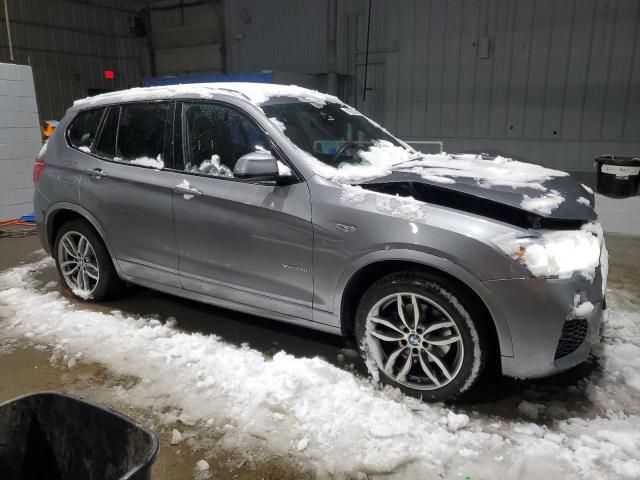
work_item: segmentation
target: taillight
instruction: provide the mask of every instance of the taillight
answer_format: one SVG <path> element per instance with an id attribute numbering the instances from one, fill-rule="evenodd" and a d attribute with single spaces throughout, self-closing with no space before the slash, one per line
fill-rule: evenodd
<path id="1" fill-rule="evenodd" d="M 38 180 L 43 171 L 46 166 L 45 161 L 41 157 L 37 156 L 35 160 L 35 163 L 33 169 L 33 183 L 37 183 Z"/>

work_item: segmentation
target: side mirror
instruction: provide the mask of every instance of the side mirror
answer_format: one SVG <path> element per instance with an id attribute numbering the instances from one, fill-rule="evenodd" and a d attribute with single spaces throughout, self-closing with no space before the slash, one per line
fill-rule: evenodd
<path id="1" fill-rule="evenodd" d="M 255 151 L 244 155 L 238 159 L 233 171 L 234 177 L 251 180 L 262 181 L 277 181 L 279 177 L 278 162 L 276 158 L 269 152 L 265 151 Z"/>

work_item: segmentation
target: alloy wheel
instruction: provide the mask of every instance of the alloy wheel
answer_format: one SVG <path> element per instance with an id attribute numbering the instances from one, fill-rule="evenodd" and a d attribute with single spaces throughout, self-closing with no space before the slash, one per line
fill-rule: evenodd
<path id="1" fill-rule="evenodd" d="M 73 231 L 69 231 L 64 234 L 60 240 L 58 248 L 58 258 L 60 269 L 64 279 L 67 284 L 75 294 L 81 297 L 89 297 L 96 288 L 100 277 L 100 271 L 98 261 L 94 250 L 88 239 L 80 233 Z"/>
<path id="2" fill-rule="evenodd" d="M 366 319 L 366 346 L 380 370 L 397 383 L 415 390 L 433 390 L 441 388 L 451 382 L 459 374 L 464 358 L 464 347 L 462 337 L 457 325 L 445 309 L 432 300 L 416 293 L 403 292 L 389 295 L 376 302 L 369 312 Z"/>

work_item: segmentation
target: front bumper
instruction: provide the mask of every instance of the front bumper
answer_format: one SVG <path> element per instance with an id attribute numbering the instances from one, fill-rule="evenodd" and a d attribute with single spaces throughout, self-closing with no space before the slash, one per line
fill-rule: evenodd
<path id="1" fill-rule="evenodd" d="M 588 358 L 593 344 L 599 341 L 603 313 L 602 276 L 599 268 L 592 283 L 576 273 L 571 279 L 555 279 L 533 278 L 487 281 L 486 284 L 507 320 L 512 341 L 513 356 L 501 356 L 503 374 L 514 377 L 531 378 L 547 376 L 570 368 L 582 362 Z M 573 319 L 574 298 L 577 294 L 584 301 L 590 301 L 596 307 L 587 317 L 580 319 Z"/>

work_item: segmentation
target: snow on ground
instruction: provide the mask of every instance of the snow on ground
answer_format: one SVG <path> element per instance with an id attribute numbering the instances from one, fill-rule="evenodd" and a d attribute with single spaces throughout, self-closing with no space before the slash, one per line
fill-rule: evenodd
<path id="1" fill-rule="evenodd" d="M 174 322 L 92 310 L 87 306 L 75 306 L 57 292 L 44 292 L 35 278 L 36 271 L 50 267 L 53 261 L 47 259 L 0 273 L 0 336 L 29 339 L 52 346 L 55 358 L 67 358 L 70 369 L 76 361 L 100 362 L 117 374 L 139 377 L 141 381 L 125 391 L 127 401 L 136 406 L 155 409 L 169 425 L 179 417 L 184 423 L 201 425 L 223 435 L 223 446 L 249 449 L 253 446 L 269 449 L 274 454 L 291 455 L 316 467 L 318 475 L 370 477 L 389 473 L 385 478 L 470 478 L 474 480 L 502 478 L 605 479 L 640 478 L 640 401 L 640 314 L 637 310 L 637 300 L 620 291 L 608 291 L 609 313 L 605 323 L 603 343 L 595 351 L 600 366 L 583 382 L 570 388 L 554 402 L 524 402 L 519 405 L 520 418 L 460 411 L 438 404 L 423 404 L 392 389 L 379 389 L 371 383 L 318 358 L 297 358 L 282 351 L 271 358 L 247 346 L 235 347 L 216 336 L 182 332 Z M 578 403 L 590 403 L 588 416 Z"/>

